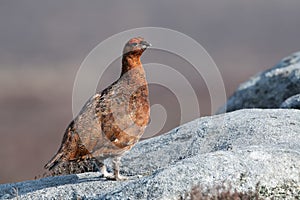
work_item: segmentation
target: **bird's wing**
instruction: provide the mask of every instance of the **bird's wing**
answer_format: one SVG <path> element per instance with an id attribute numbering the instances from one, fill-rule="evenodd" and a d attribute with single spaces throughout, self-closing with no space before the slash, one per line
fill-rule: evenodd
<path id="1" fill-rule="evenodd" d="M 102 139 L 101 122 L 99 115 L 99 103 L 101 95 L 97 94 L 96 94 L 89 99 L 83 107 L 79 114 L 78 115 L 74 120 L 74 129 L 77 134 L 78 134 L 82 144 L 89 152 L 93 152 L 97 145 L 97 144 L 101 143 Z"/>
<path id="2" fill-rule="evenodd" d="M 125 137 L 123 130 L 126 129 L 134 124 L 129 115 L 128 111 L 128 107 L 125 102 L 129 100 L 123 98 L 125 97 L 118 88 L 120 84 L 114 83 L 102 92 L 101 95 L 97 94 L 90 98 L 84 106 L 78 115 L 74 120 L 74 127 L 75 133 L 79 135 L 81 144 L 96 158 L 105 158 L 110 156 L 122 154 L 127 146 L 129 145 L 129 141 L 136 141 L 135 137 Z M 122 146 L 118 145 L 121 141 Z M 134 133 L 137 131 L 128 131 Z"/>
<path id="3" fill-rule="evenodd" d="M 97 114 L 99 105 L 100 95 L 96 94 L 89 99 L 83 107 L 78 115 L 69 125 L 66 130 L 62 141 L 61 146 L 57 153 L 45 166 L 45 168 L 50 170 L 62 161 L 77 160 L 75 159 L 81 158 L 88 155 L 93 152 L 96 147 L 97 149 L 97 144 L 101 143 L 102 139 L 101 128 L 101 122 Z"/>

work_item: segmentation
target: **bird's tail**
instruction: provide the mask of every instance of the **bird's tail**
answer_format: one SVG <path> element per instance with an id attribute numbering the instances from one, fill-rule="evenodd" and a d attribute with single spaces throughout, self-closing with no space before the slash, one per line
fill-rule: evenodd
<path id="1" fill-rule="evenodd" d="M 44 166 L 44 168 L 50 170 L 52 169 L 60 162 L 63 155 L 64 154 L 60 151 Z"/>

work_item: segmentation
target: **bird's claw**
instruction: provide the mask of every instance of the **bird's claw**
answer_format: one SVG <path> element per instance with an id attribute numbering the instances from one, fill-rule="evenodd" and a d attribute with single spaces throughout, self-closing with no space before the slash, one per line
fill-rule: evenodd
<path id="1" fill-rule="evenodd" d="M 128 177 L 120 175 L 116 176 L 114 174 L 110 173 L 107 174 L 102 176 L 108 180 L 120 181 L 124 181 L 130 179 Z"/>
<path id="2" fill-rule="evenodd" d="M 129 179 L 129 177 L 120 175 L 116 175 L 118 176 L 115 176 L 115 179 L 118 181 L 124 181 Z"/>
<path id="3" fill-rule="evenodd" d="M 109 179 L 114 179 L 115 177 L 113 173 L 107 173 L 109 172 L 103 174 L 103 176 L 104 178 Z"/>

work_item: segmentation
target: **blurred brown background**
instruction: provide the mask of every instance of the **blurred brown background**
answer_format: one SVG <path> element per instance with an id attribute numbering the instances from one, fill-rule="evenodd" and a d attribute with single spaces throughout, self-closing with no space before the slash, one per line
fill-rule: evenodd
<path id="1" fill-rule="evenodd" d="M 222 74 L 228 95 L 232 93 L 240 83 L 246 80 L 252 75 L 271 67 L 282 58 L 300 49 L 300 41 L 299 37 L 300 29 L 300 1 L 296 0 L 281 1 L 277 0 L 256 0 L 247 2 L 238 0 L 212 1 L 182 1 L 178 0 L 162 1 L 142 1 L 138 0 L 128 1 L 96 1 L 56 0 L 49 1 L 29 0 L 0 0 L 0 137 L 0 183 L 13 182 L 31 179 L 36 175 L 43 173 L 43 166 L 57 150 L 61 140 L 63 132 L 72 117 L 72 89 L 76 73 L 81 63 L 88 53 L 99 43 L 114 34 L 133 28 L 149 26 L 154 26 L 174 29 L 190 36 L 202 44 L 215 61 Z M 200 102 L 201 116 L 210 115 L 210 105 L 209 96 L 203 80 L 192 84 L 200 86 L 196 89 Z M 151 87 L 152 102 L 158 103 L 163 102 L 167 105 L 173 94 L 163 96 L 169 92 L 155 85 Z M 101 88 L 115 80 L 119 74 L 119 62 L 116 69 L 107 71 L 107 75 Z M 152 50 L 144 57 L 145 61 L 160 57 L 162 53 Z M 169 123 L 163 131 L 169 130 L 177 125 L 176 118 L 174 123 Z M 177 64 L 184 65 L 184 61 L 178 61 Z M 161 99 L 154 98 L 161 95 Z M 168 55 L 171 60 L 173 55 Z M 177 105 L 175 100 L 172 105 Z"/>

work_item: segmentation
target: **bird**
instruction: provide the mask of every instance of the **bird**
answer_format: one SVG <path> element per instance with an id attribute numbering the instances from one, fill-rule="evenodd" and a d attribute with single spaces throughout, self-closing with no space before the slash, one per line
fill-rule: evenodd
<path id="1" fill-rule="evenodd" d="M 59 149 L 53 157 L 44 167 L 45 169 L 52 170 L 61 163 L 68 162 L 78 162 L 88 159 L 94 159 L 99 170 L 106 179 L 125 180 L 128 178 L 120 174 L 120 163 L 121 157 L 124 153 L 129 151 L 139 140 L 144 132 L 150 120 L 150 112 L 149 91 L 145 71 L 141 62 L 141 57 L 143 53 L 151 44 L 146 41 L 141 37 L 136 37 L 129 40 L 125 45 L 123 49 L 121 74 L 119 78 L 104 90 L 93 95 L 85 104 L 79 113 L 70 123 L 66 129 Z M 108 172 L 104 162 L 106 158 L 111 158 L 113 166 L 113 173 Z"/>

